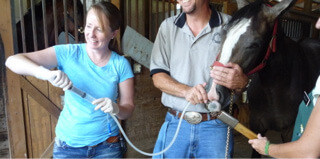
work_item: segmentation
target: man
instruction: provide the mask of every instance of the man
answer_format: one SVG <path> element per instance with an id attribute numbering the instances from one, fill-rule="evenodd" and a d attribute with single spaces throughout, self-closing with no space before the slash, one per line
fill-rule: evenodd
<path id="1" fill-rule="evenodd" d="M 210 79 L 210 67 L 215 60 L 219 51 L 222 25 L 229 21 L 229 16 L 218 12 L 209 4 L 209 0 L 177 0 L 183 9 L 183 13 L 167 19 L 162 22 L 152 50 L 150 70 L 154 85 L 162 91 L 162 102 L 164 106 L 168 107 L 168 112 L 164 123 L 159 133 L 158 139 L 154 149 L 154 153 L 158 152 L 164 149 L 171 141 L 177 128 L 178 121 L 184 108 L 190 103 L 186 115 L 195 114 L 200 122 L 189 121 L 183 120 L 177 139 L 170 149 L 163 154 L 155 157 L 166 158 L 223 158 L 226 154 L 227 130 L 227 125 L 216 119 L 216 115 L 211 115 L 205 105 L 209 101 L 208 97 L 207 88 L 211 86 L 208 83 Z M 230 63 L 225 67 L 216 67 L 212 70 L 213 82 L 225 86 L 230 89 L 242 89 L 247 85 L 248 79 L 239 66 L 235 64 Z M 229 132 L 230 138 L 227 149 L 227 154 L 230 158 L 233 147 L 232 132 Z M 211 93 L 210 98 L 214 97 L 219 97 Z M 212 100 L 218 100 L 217 98 Z"/>

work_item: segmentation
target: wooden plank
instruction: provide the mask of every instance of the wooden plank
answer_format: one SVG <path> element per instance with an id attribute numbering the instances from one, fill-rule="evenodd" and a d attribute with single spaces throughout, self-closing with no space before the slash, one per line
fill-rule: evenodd
<path id="1" fill-rule="evenodd" d="M 53 149 L 55 140 L 53 140 L 43 153 L 40 157 L 41 158 L 52 158 L 53 154 Z"/>
<path id="2" fill-rule="evenodd" d="M 64 25 L 65 39 L 66 43 L 69 43 L 68 28 L 68 21 L 67 23 L 68 17 L 67 19 L 67 14 L 64 14 Z M 63 0 L 64 12 L 65 13 L 67 13 L 67 7 L 68 9 L 67 2 L 66 0 L 65 0 Z"/>
<path id="3" fill-rule="evenodd" d="M 60 115 L 61 109 L 58 107 L 52 102 L 43 94 L 27 80 L 22 76 L 20 76 L 20 82 L 21 88 L 25 91 L 30 95 L 31 95 L 33 99 L 34 99 L 42 106 L 52 115 L 56 118 L 58 119 L 59 115 Z"/>
<path id="4" fill-rule="evenodd" d="M 61 110 L 63 109 L 62 102 L 64 95 L 64 91 L 60 88 L 58 88 L 50 84 L 48 84 L 48 96 L 49 100 L 53 103 Z"/>
<path id="5" fill-rule="evenodd" d="M 9 132 L 10 150 L 10 156 L 13 158 L 22 158 L 26 157 L 27 151 L 26 145 L 25 130 L 23 119 L 23 114 L 21 93 L 20 89 L 19 76 L 12 72 L 7 69 L 6 74 L 7 84 L 6 82 L 7 90 L 7 94 L 6 105 L 8 128 Z M 13 31 L 13 26 L 12 15 L 11 11 L 14 11 L 14 6 L 10 3 L 13 1 L 7 0 L 1 0 L 0 3 L 1 8 L 0 13 L 1 16 L 0 21 L 0 34 L 2 37 L 4 45 L 5 51 L 4 53 L 6 58 L 9 56 L 14 54 Z"/>
<path id="6" fill-rule="evenodd" d="M 52 88 L 47 82 L 43 81 L 40 82 L 36 79 L 32 77 L 25 78 L 21 75 L 21 87 L 23 90 L 24 97 L 25 115 L 25 122 L 27 127 L 28 147 L 28 157 L 35 158 L 40 157 L 54 138 L 55 134 L 54 129 L 55 129 L 56 121 L 61 110 L 62 109 L 60 100 L 60 96 L 63 92 L 62 90 L 54 87 Z M 55 101 L 50 101 L 53 99 Z"/>
<path id="7" fill-rule="evenodd" d="M 25 33 L 25 25 L 24 25 L 25 23 L 24 18 L 22 18 L 24 14 L 23 11 L 23 1 L 21 0 L 19 0 L 19 11 L 20 15 L 19 19 L 20 17 L 21 31 L 21 36 L 22 40 L 21 38 L 22 44 L 23 52 L 26 52 L 26 42 L 25 38 L 26 40 Z"/>
<path id="8" fill-rule="evenodd" d="M 38 44 L 37 40 L 38 42 L 37 35 L 37 27 L 36 23 L 35 8 L 35 4 L 34 0 L 31 0 L 31 10 L 32 22 L 32 26 L 33 38 L 34 50 L 37 51 L 38 49 Z"/>
<path id="9" fill-rule="evenodd" d="M 112 3 L 119 8 L 120 8 L 120 0 L 111 0 L 111 4 Z"/>
<path id="10" fill-rule="evenodd" d="M 140 26 L 139 28 L 140 24 L 139 26 L 140 22 L 143 22 L 138 20 L 142 18 L 140 17 L 139 16 L 139 1 L 137 0 L 135 0 L 135 7 L 134 11 L 135 11 L 133 14 L 136 20 L 134 20 L 136 28 L 136 30 L 140 31 L 139 30 Z"/>
<path id="11" fill-rule="evenodd" d="M 32 146 L 31 129 L 29 116 L 28 101 L 28 95 L 25 93 L 21 92 L 23 99 L 23 103 L 22 105 L 24 110 L 24 114 L 25 128 L 26 128 L 25 131 L 26 141 L 30 141 L 26 143 L 27 145 L 27 151 L 28 157 L 32 156 Z"/>
<path id="12" fill-rule="evenodd" d="M 51 140 L 52 142 L 51 125 L 51 120 L 49 112 L 40 104 L 39 105 L 39 100 L 35 100 L 31 95 L 32 94 L 28 94 L 28 106 L 29 112 L 28 117 L 29 115 L 29 121 L 25 121 L 25 122 L 29 122 L 31 135 L 30 133 L 31 138 L 32 139 L 27 142 L 31 142 L 32 147 L 28 147 L 32 153 L 29 153 L 28 156 L 30 158 L 39 158 L 46 149 L 49 144 L 50 146 Z"/>
<path id="13" fill-rule="evenodd" d="M 46 1 L 44 1 L 46 0 L 42 1 L 42 6 L 43 22 L 43 30 L 44 34 L 45 48 L 49 47 L 48 46 L 48 36 L 47 31 L 48 33 L 47 29 L 48 31 L 47 27 L 48 29 L 47 22 L 47 16 L 46 16 L 47 14 L 46 9 L 47 11 L 46 5 Z"/>
<path id="14" fill-rule="evenodd" d="M 238 10 L 237 5 L 238 4 L 232 1 L 231 1 L 227 0 L 229 1 L 224 1 L 223 4 L 223 11 L 221 12 L 231 15 L 236 11 Z"/>
<path id="15" fill-rule="evenodd" d="M 56 0 L 53 0 L 53 4 L 52 8 L 53 6 L 53 11 L 54 25 L 54 30 L 55 40 L 55 44 L 58 44 L 58 35 L 59 37 L 58 32 L 58 23 L 57 25 L 58 22 L 57 17 L 57 13 Z"/>
<path id="16" fill-rule="evenodd" d="M 73 0 L 73 4 L 74 6 L 73 11 L 74 9 L 74 16 L 73 14 L 74 20 L 74 28 L 75 42 L 77 43 L 79 42 L 78 25 L 79 25 L 78 22 L 79 24 L 78 19 L 78 12 L 79 12 L 77 8 L 77 0 Z"/>
<path id="17" fill-rule="evenodd" d="M 312 11 L 312 4 L 311 0 L 305 0 L 304 3 L 304 12 L 308 13 Z"/>

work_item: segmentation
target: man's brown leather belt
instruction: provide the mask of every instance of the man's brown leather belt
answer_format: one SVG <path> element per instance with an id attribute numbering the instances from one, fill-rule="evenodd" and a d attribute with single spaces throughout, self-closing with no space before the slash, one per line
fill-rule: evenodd
<path id="1" fill-rule="evenodd" d="M 193 124 L 197 124 L 203 121 L 213 120 L 217 118 L 218 113 L 206 113 L 190 112 L 186 112 L 184 116 L 184 119 L 190 123 Z M 182 115 L 182 112 L 174 110 L 175 109 L 169 109 L 168 112 L 175 116 L 178 116 L 180 119 Z"/>

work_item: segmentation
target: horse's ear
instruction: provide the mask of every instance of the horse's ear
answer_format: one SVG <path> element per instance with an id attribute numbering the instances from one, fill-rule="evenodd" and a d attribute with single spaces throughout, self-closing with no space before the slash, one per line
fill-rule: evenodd
<path id="1" fill-rule="evenodd" d="M 270 18 L 268 19 L 272 21 L 274 20 L 282 13 L 286 10 L 290 8 L 290 6 L 296 2 L 296 0 L 281 0 L 280 2 L 272 7 L 270 7 L 266 5 L 263 6 L 263 10 L 266 16 Z"/>
<path id="2" fill-rule="evenodd" d="M 249 4 L 250 3 L 246 0 L 236 0 L 238 9 L 239 10 L 245 6 Z"/>

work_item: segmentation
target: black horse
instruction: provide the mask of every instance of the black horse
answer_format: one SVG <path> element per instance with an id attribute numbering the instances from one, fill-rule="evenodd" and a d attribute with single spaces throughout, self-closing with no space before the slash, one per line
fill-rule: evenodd
<path id="1" fill-rule="evenodd" d="M 42 0 L 41 2 L 35 5 L 35 18 L 36 30 L 37 48 L 34 47 L 34 43 L 32 19 L 31 9 L 30 8 L 24 17 L 25 35 L 26 52 L 28 52 L 36 50 L 40 50 L 45 48 L 45 43 L 44 34 L 47 34 L 48 40 L 48 46 L 52 46 L 56 44 L 55 38 L 54 17 L 54 12 L 53 7 L 57 8 L 56 9 L 57 21 L 56 20 L 57 28 L 57 34 L 59 35 L 60 33 L 65 31 L 65 25 L 66 23 L 68 34 L 76 37 L 75 32 L 77 33 L 79 38 L 79 42 L 84 42 L 84 37 L 81 33 L 81 29 L 84 23 L 84 15 L 83 6 L 80 0 L 77 0 L 75 5 L 77 9 L 77 16 L 74 16 L 75 11 L 74 8 L 74 0 L 67 0 L 66 3 L 67 10 L 66 15 L 67 18 L 65 23 L 64 16 L 65 13 L 63 0 L 56 0 L 54 7 L 53 0 Z M 23 52 L 22 41 L 23 41 L 21 31 L 21 20 L 16 25 L 17 33 L 17 37 L 19 52 Z M 46 21 L 47 33 L 45 33 L 43 25 L 43 19 L 42 2 L 45 1 L 46 11 Z M 77 19 L 77 24 L 75 27 L 75 19 Z"/>
<path id="2" fill-rule="evenodd" d="M 250 86 L 247 91 L 250 111 L 250 127 L 255 133 L 260 133 L 264 136 L 268 130 L 280 131 L 283 142 L 287 142 L 291 140 L 292 132 L 299 105 L 303 98 L 304 91 L 310 92 L 315 85 L 318 76 L 320 72 L 320 43 L 318 40 L 306 39 L 296 42 L 286 37 L 280 27 L 278 19 L 295 3 L 290 0 L 283 0 L 279 3 L 271 7 L 261 0 L 259 0 L 243 7 L 235 13 L 230 21 L 224 28 L 224 32 L 222 38 L 222 47 L 219 62 L 223 64 L 230 62 L 238 63 L 251 80 Z M 231 91 L 217 84 L 216 89 L 220 97 L 219 101 L 222 105 L 226 105 L 230 99 Z M 252 157 L 261 157 L 254 150 Z"/>

